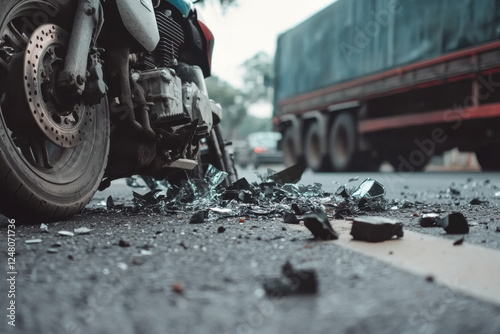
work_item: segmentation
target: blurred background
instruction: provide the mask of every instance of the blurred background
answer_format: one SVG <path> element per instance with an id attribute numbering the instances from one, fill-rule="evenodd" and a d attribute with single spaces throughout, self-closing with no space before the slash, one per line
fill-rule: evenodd
<path id="1" fill-rule="evenodd" d="M 210 97 L 221 104 L 224 111 L 222 123 L 227 138 L 232 142 L 237 162 L 242 167 L 256 167 L 283 162 L 283 154 L 276 151 L 276 147 L 281 140 L 281 136 L 267 137 L 265 146 L 254 139 L 270 131 L 277 130 L 273 123 L 275 72 L 274 64 L 279 36 L 301 24 L 333 4 L 336 0 L 312 0 L 297 2 L 285 0 L 205 0 L 197 3 L 200 12 L 215 36 L 215 46 L 212 67 L 212 76 L 207 82 Z M 431 157 L 426 165 L 424 170 L 481 170 L 475 152 L 467 152 L 451 147 Z M 385 159 L 380 165 L 381 170 L 394 170 L 397 164 L 389 162 Z M 415 50 L 408 50 L 408 56 Z M 345 3 L 350 0 L 340 0 Z M 354 32 L 357 27 L 353 24 Z"/>

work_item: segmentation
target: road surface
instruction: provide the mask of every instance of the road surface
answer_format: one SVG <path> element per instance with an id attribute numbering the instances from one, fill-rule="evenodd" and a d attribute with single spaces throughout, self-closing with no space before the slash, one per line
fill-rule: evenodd
<path id="1" fill-rule="evenodd" d="M 334 229 L 340 233 L 340 240 L 316 241 L 309 230 L 302 225 L 285 224 L 280 217 L 261 215 L 236 216 L 194 225 L 189 223 L 191 212 L 161 213 L 157 210 L 132 209 L 132 190 L 121 180 L 104 192 L 98 193 L 84 212 L 67 221 L 47 224 L 47 232 L 38 226 L 15 226 L 15 274 L 9 274 L 8 217 L 4 217 L 0 230 L 4 276 L 0 284 L 1 308 L 4 314 L 0 330 L 4 333 L 340 333 L 500 333 L 500 231 L 500 173 L 429 172 L 423 173 L 316 174 L 306 171 L 299 183 L 307 185 L 319 182 L 325 192 L 334 192 L 342 184 L 354 187 L 368 177 L 378 180 L 386 189 L 386 199 L 395 204 L 386 211 L 364 213 L 393 218 L 403 223 L 405 234 L 402 238 L 380 243 L 353 242 L 349 234 L 352 218 L 335 219 L 331 210 L 328 215 Z M 315 270 L 318 286 L 317 293 L 269 296 L 263 287 L 271 278 L 281 278 L 281 268 L 288 261 L 297 269 Z M 467 219 L 470 229 L 462 245 L 452 245 L 464 235 L 447 235 L 442 228 L 421 228 L 419 218 L 426 212 L 438 212 L 442 217 L 452 212 L 462 212 Z M 251 182 L 260 182 L 252 170 L 241 170 L 239 175 Z M 59 235 L 60 230 L 72 232 L 83 227 L 90 229 L 88 233 L 71 236 Z M 110 211 L 105 204 L 111 194 L 116 208 Z M 26 244 L 32 239 L 42 239 L 40 243 Z M 146 194 L 147 189 L 138 188 L 133 191 Z"/>

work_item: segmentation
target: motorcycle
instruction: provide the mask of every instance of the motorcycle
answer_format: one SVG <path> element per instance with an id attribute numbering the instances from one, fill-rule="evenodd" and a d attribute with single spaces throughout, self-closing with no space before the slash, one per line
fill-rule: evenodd
<path id="1" fill-rule="evenodd" d="M 210 76 L 214 37 L 190 0 L 0 0 L 0 212 L 10 218 L 50 221 L 66 219 L 79 212 L 92 198 L 96 191 L 105 189 L 113 180 L 137 174 L 178 182 L 188 175 L 201 178 L 210 164 L 227 173 L 226 186 L 237 180 L 234 165 L 220 126 L 221 106 L 208 97 L 205 78 Z"/>

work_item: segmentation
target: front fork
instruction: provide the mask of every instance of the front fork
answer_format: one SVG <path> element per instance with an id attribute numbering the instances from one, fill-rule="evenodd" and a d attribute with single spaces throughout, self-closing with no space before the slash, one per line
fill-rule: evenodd
<path id="1" fill-rule="evenodd" d="M 99 0 L 78 0 L 78 5 L 75 16 L 69 44 L 63 70 L 60 75 L 58 81 L 58 86 L 63 90 L 71 95 L 77 96 L 82 95 L 85 90 L 85 85 L 87 81 L 87 70 L 88 58 L 92 41 L 94 37 L 98 35 L 103 22 L 102 8 Z"/>

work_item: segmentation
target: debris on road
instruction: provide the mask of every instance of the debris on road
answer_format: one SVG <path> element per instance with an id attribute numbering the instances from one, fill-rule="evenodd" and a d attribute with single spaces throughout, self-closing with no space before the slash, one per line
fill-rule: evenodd
<path id="1" fill-rule="evenodd" d="M 172 290 L 174 293 L 181 294 L 183 293 L 185 288 L 183 283 L 179 282 L 177 282 L 172 285 Z"/>
<path id="2" fill-rule="evenodd" d="M 483 201 L 478 198 L 473 198 L 470 202 L 471 205 L 479 205 L 486 204 L 489 202 L 487 201 Z"/>
<path id="3" fill-rule="evenodd" d="M 75 235 L 74 233 L 69 231 L 64 231 L 64 230 L 62 231 L 58 231 L 58 235 L 63 236 L 73 237 Z"/>
<path id="4" fill-rule="evenodd" d="M 47 253 L 51 254 L 58 253 L 59 249 L 58 251 L 58 248 L 48 248 L 47 251 Z"/>
<path id="5" fill-rule="evenodd" d="M 109 209 L 114 209 L 115 207 L 114 201 L 112 197 L 113 196 L 108 196 L 106 202 L 106 207 Z"/>
<path id="6" fill-rule="evenodd" d="M 42 223 L 40 226 L 40 230 L 45 233 L 49 233 L 48 226 L 46 224 Z"/>
<path id="7" fill-rule="evenodd" d="M 421 218 L 419 223 L 421 227 L 440 227 L 440 226 L 437 221 L 438 218 L 439 220 L 439 214 L 435 213 L 426 213 L 428 214 L 423 214 Z"/>
<path id="8" fill-rule="evenodd" d="M 457 240 L 452 244 L 455 246 L 462 245 L 465 239 L 465 237 L 463 237 Z"/>
<path id="9" fill-rule="evenodd" d="M 266 279 L 263 285 L 264 289 L 268 296 L 273 297 L 280 297 L 293 294 L 316 294 L 318 290 L 318 285 L 317 276 L 315 270 L 300 270 L 294 269 L 292 265 L 287 261 L 282 267 L 282 278 L 270 278 Z"/>
<path id="10" fill-rule="evenodd" d="M 373 242 L 380 242 L 392 239 L 394 235 L 398 238 L 403 237 L 403 224 L 392 219 L 375 216 L 363 216 L 355 218 L 352 225 L 351 234 L 354 240 Z"/>
<path id="11" fill-rule="evenodd" d="M 314 208 L 313 210 L 302 215 L 297 219 L 303 220 L 305 227 L 309 229 L 316 239 L 321 240 L 335 240 L 339 238 L 339 234 L 334 230 L 330 223 L 326 214 L 322 210 L 318 208 Z"/>
<path id="12" fill-rule="evenodd" d="M 42 243 L 42 239 L 32 239 L 28 240 L 25 240 L 25 244 L 35 244 Z"/>
<path id="13" fill-rule="evenodd" d="M 286 212 L 285 212 L 283 217 L 284 223 L 289 224 L 299 224 L 299 221 L 296 215 L 292 213 Z"/>
<path id="14" fill-rule="evenodd" d="M 93 230 L 86 227 L 79 227 L 81 228 L 74 229 L 74 233 L 77 235 L 88 234 Z"/>
<path id="15" fill-rule="evenodd" d="M 220 226 L 217 231 L 219 234 L 222 233 L 224 233 L 226 230 L 226 228 L 222 226 Z"/>
<path id="16" fill-rule="evenodd" d="M 437 219 L 437 223 L 449 234 L 465 234 L 469 233 L 469 226 L 466 219 L 462 213 L 456 212 L 443 218 Z"/>
<path id="17" fill-rule="evenodd" d="M 300 181 L 302 175 L 307 168 L 306 164 L 296 164 L 280 172 L 270 175 L 268 179 L 276 182 L 280 186 L 287 184 L 294 184 Z"/>
<path id="18" fill-rule="evenodd" d="M 189 222 L 191 224 L 201 224 L 205 222 L 205 218 L 208 216 L 206 211 L 202 210 L 203 211 L 199 211 L 192 215 Z"/>
<path id="19" fill-rule="evenodd" d="M 130 247 L 130 243 L 129 242 L 122 239 L 120 239 L 118 245 L 121 247 Z"/>

